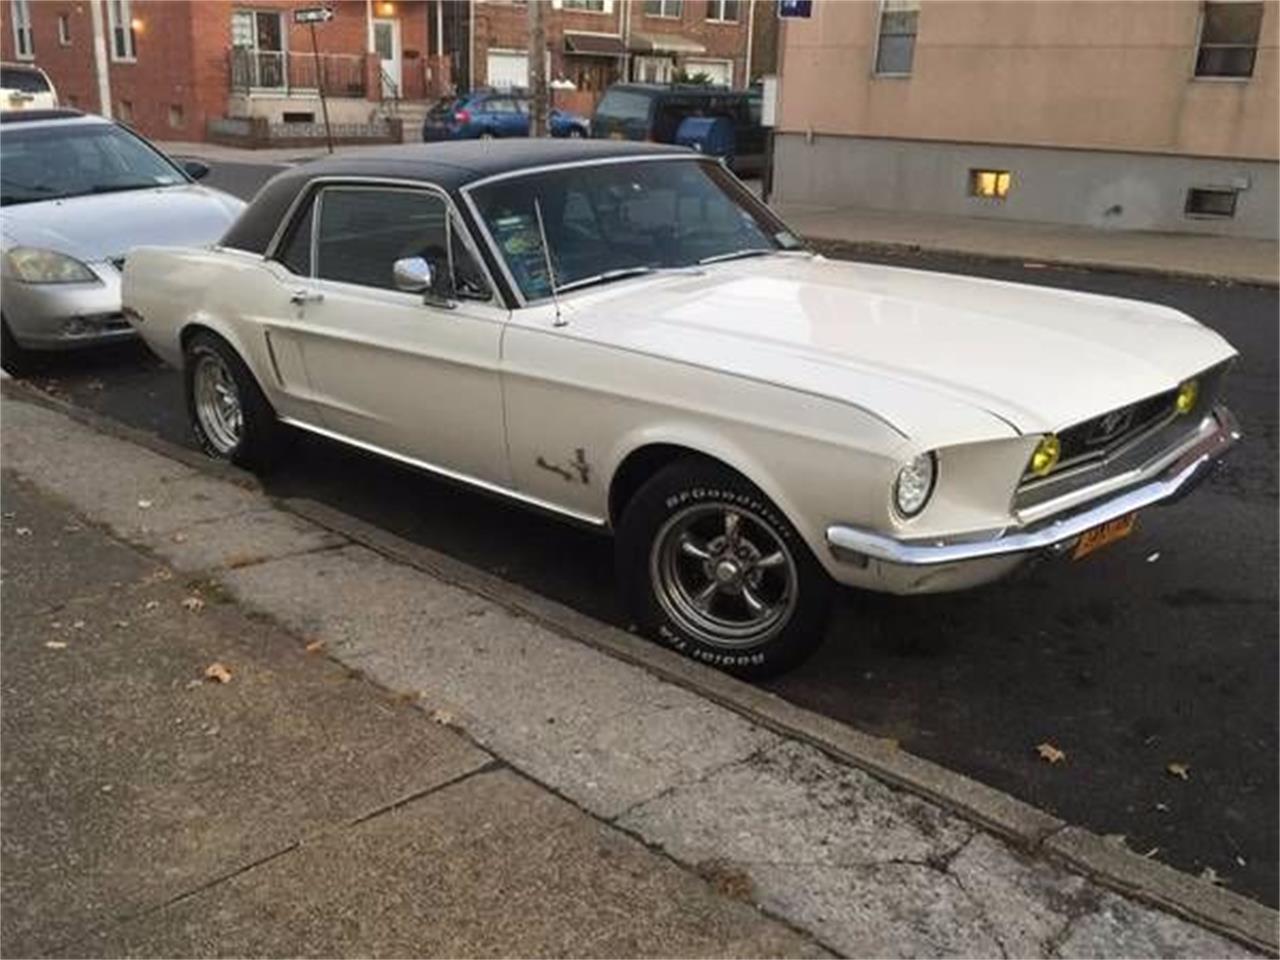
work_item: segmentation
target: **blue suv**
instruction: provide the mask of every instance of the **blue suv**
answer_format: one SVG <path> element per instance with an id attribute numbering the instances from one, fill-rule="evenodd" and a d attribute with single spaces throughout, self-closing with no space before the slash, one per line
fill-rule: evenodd
<path id="1" fill-rule="evenodd" d="M 422 135 L 423 141 L 524 137 L 529 136 L 530 118 L 529 96 L 522 91 L 478 91 L 453 99 L 442 100 L 429 111 L 424 121 Z M 589 137 L 590 124 L 587 118 L 553 108 L 549 112 L 549 129 L 553 137 Z"/>

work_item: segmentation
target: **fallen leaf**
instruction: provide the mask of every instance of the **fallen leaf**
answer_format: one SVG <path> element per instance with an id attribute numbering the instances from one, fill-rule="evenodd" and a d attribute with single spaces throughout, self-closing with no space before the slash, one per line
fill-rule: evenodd
<path id="1" fill-rule="evenodd" d="M 65 642 L 61 641 L 46 641 L 45 646 L 50 649 L 64 649 L 69 645 Z"/>
<path id="2" fill-rule="evenodd" d="M 1224 878 L 1220 877 L 1212 867 L 1205 867 L 1199 876 L 1200 879 L 1214 885 L 1220 885 L 1225 882 Z"/>
<path id="3" fill-rule="evenodd" d="M 25 526 L 21 526 L 16 528 L 15 532 L 18 536 L 23 537 L 30 536 L 32 532 L 30 528 Z"/>
<path id="4" fill-rule="evenodd" d="M 317 653 L 323 650 L 325 646 L 325 641 L 321 640 L 317 640 L 307 644 L 304 648 L 307 653 Z"/>
<path id="5" fill-rule="evenodd" d="M 181 601 L 183 608 L 191 612 L 198 612 L 203 609 L 205 605 L 205 601 L 201 598 L 197 596 L 190 596 Z"/>
<path id="6" fill-rule="evenodd" d="M 1167 765 L 1166 769 L 1169 774 L 1185 781 L 1189 779 L 1189 775 L 1190 765 L 1182 762 L 1172 762 Z"/>
<path id="7" fill-rule="evenodd" d="M 454 716 L 450 711 L 442 709 L 434 709 L 428 714 L 431 720 L 439 724 L 448 726 L 453 724 L 454 720 Z"/>
<path id="8" fill-rule="evenodd" d="M 206 679 L 225 684 L 231 681 L 232 675 L 230 670 L 220 662 L 215 662 L 207 667 L 204 674 Z"/>
<path id="9" fill-rule="evenodd" d="M 136 502 L 139 509 L 149 509 L 153 504 L 152 500 L 146 499 L 141 499 Z"/>
<path id="10" fill-rule="evenodd" d="M 148 600 L 144 605 L 144 610 L 148 611 L 158 609 L 160 605 L 159 600 Z"/>
<path id="11" fill-rule="evenodd" d="M 1050 764 L 1056 764 L 1065 760 L 1066 756 L 1065 752 L 1048 742 L 1044 742 L 1035 747 L 1039 756 Z"/>

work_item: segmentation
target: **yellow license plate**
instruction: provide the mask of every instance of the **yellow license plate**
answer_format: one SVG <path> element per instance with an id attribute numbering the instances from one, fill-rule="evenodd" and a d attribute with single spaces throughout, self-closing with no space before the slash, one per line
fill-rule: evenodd
<path id="1" fill-rule="evenodd" d="M 1082 535 L 1072 555 L 1073 560 L 1078 560 L 1112 543 L 1128 536 L 1135 528 L 1137 516 L 1136 512 L 1115 519 L 1087 531 Z"/>

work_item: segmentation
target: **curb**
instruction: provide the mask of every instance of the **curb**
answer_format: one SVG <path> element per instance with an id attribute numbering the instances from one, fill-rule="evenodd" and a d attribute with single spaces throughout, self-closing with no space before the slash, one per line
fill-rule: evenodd
<path id="1" fill-rule="evenodd" d="M 1020 266 L 1030 262 L 1049 269 L 1080 270 L 1100 273 L 1154 276 L 1205 284 L 1254 286 L 1272 289 L 1280 288 L 1280 278 L 1273 276 L 1225 276 L 1211 273 L 1156 267 L 1139 264 L 1127 264 L 1081 258 L 1059 257 L 1051 259 L 977 251 L 946 246 L 928 246 L 911 242 L 871 240 L 845 240 L 804 234 L 806 238 L 818 252 L 836 259 L 852 259 L 861 254 L 884 257 L 900 257 L 924 255 L 946 256 Z"/>
<path id="2" fill-rule="evenodd" d="M 484 597 L 500 606 L 706 698 L 771 731 L 815 747 L 835 759 L 865 771 L 894 786 L 922 796 L 1000 836 L 1029 853 L 1054 861 L 1115 891 L 1173 913 L 1272 956 L 1280 956 L 1280 913 L 1244 896 L 1200 880 L 1167 865 L 1150 860 L 1000 791 L 900 749 L 896 744 L 792 704 L 778 696 L 687 658 L 427 547 L 420 546 L 328 506 L 303 498 L 275 498 L 263 493 L 275 506 L 392 559 Z M 262 490 L 250 474 L 37 390 L 28 384 L 10 380 L 1 387 L 3 393 L 57 411 L 97 431 L 127 441 L 244 488 Z"/>

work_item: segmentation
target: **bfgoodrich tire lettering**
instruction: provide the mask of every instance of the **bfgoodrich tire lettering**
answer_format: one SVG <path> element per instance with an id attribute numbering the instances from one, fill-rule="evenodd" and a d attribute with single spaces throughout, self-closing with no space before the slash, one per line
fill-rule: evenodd
<path id="1" fill-rule="evenodd" d="M 282 428 L 273 409 L 246 365 L 233 347 L 215 333 L 197 332 L 188 342 L 184 352 L 184 389 L 189 418 L 197 441 L 208 455 L 260 473 L 275 464 L 283 440 Z"/>
<path id="2" fill-rule="evenodd" d="M 618 534 L 618 569 L 632 615 L 643 630 L 681 653 L 746 678 L 762 678 L 784 671 L 807 657 L 823 639 L 832 584 L 792 525 L 754 485 L 716 462 L 693 457 L 665 467 L 641 487 L 625 510 Z"/>

